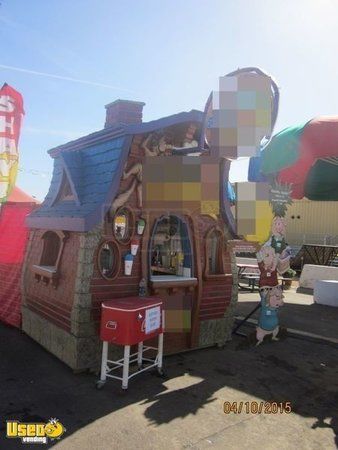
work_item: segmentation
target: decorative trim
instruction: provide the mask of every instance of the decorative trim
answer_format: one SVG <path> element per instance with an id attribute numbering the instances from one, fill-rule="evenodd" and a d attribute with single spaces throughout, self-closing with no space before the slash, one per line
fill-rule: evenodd
<path id="1" fill-rule="evenodd" d="M 154 290 L 161 289 L 171 289 L 173 294 L 174 293 L 181 288 L 188 288 L 199 285 L 198 284 L 198 280 L 195 278 L 190 278 L 192 279 L 184 280 L 185 281 L 177 280 L 178 281 L 172 280 L 168 281 L 164 280 L 158 281 L 150 280 L 150 284 Z"/>
<path id="2" fill-rule="evenodd" d="M 119 245 L 115 240 L 111 239 L 107 239 L 100 242 L 96 253 L 95 259 L 96 267 L 98 270 L 101 277 L 109 281 L 111 281 L 117 278 L 119 274 L 121 267 L 121 253 Z M 103 274 L 102 271 L 100 263 L 100 253 L 104 244 L 111 244 L 116 257 L 115 260 L 116 260 L 113 275 L 108 277 Z"/>
<path id="3" fill-rule="evenodd" d="M 43 284 L 48 285 L 50 280 L 55 289 L 57 287 L 59 278 L 59 274 L 55 269 L 51 269 L 46 266 L 33 265 L 32 268 L 33 273 L 34 272 L 35 276 L 35 280 L 38 282 L 42 281 Z"/>

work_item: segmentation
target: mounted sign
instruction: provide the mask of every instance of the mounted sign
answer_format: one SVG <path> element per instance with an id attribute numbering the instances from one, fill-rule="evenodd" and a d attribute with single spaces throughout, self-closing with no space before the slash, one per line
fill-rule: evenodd
<path id="1" fill-rule="evenodd" d="M 151 308 L 146 310 L 145 315 L 145 333 L 148 334 L 157 330 L 160 328 L 161 320 L 161 311 L 160 306 L 156 306 L 158 307 Z"/>
<path id="2" fill-rule="evenodd" d="M 14 185 L 18 168 L 18 143 L 20 132 L 22 117 L 24 113 L 23 106 L 23 100 L 21 94 L 5 83 L 0 90 L 0 205 L 6 201 L 11 190 Z"/>

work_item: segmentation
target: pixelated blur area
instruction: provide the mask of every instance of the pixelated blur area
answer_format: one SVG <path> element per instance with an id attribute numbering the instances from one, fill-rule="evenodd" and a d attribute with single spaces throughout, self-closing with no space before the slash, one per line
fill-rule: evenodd
<path id="1" fill-rule="evenodd" d="M 170 156 L 161 158 L 145 157 L 143 163 L 143 195 L 144 207 L 150 210 L 164 209 L 163 207 L 176 211 L 184 211 L 189 213 L 212 214 L 219 214 L 219 182 L 220 170 L 218 160 L 214 160 L 209 156 Z"/>
<path id="2" fill-rule="evenodd" d="M 272 103 L 271 88 L 271 78 L 267 76 L 251 73 L 245 73 L 234 76 L 228 76 L 220 77 L 219 82 L 219 91 L 214 91 L 212 98 L 212 119 L 210 122 L 210 128 L 211 142 L 213 153 L 218 156 L 230 158 L 251 157 L 257 155 L 262 140 L 265 136 L 270 134 L 271 128 L 271 107 Z"/>
<path id="3" fill-rule="evenodd" d="M 261 241 L 268 237 L 272 216 L 271 209 L 269 203 L 269 187 L 268 183 L 240 182 L 242 183 L 236 183 L 236 198 L 238 199 L 236 203 L 236 211 L 237 231 L 239 235 L 246 236 L 250 240 L 257 241 Z"/>
<path id="4" fill-rule="evenodd" d="M 182 296 L 174 294 L 170 296 L 170 302 L 166 302 L 165 319 L 165 327 L 166 333 L 187 332 L 191 331 L 191 319 L 192 299 L 189 295 L 182 297 Z"/>

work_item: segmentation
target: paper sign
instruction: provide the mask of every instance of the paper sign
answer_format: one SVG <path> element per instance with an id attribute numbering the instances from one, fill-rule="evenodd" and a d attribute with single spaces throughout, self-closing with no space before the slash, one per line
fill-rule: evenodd
<path id="1" fill-rule="evenodd" d="M 156 306 L 158 307 L 151 308 L 146 310 L 145 317 L 145 333 L 147 334 L 151 333 L 160 328 L 160 321 L 161 315 L 160 306 Z"/>

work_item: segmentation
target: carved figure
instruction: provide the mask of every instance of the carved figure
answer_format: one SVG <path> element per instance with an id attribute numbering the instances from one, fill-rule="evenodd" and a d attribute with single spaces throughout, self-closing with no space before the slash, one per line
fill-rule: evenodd
<path id="1" fill-rule="evenodd" d="M 161 138 L 156 139 L 155 135 L 152 133 L 147 136 L 147 137 L 143 142 L 141 145 L 145 152 L 145 156 L 163 156 L 167 154 L 173 147 L 172 145 L 167 143 L 166 141 L 166 137 L 164 136 L 159 137 Z"/>
<path id="2" fill-rule="evenodd" d="M 142 208 L 142 163 L 135 163 L 128 171 L 124 170 L 123 174 L 122 179 L 125 180 L 132 176 L 135 177 L 134 178 L 129 188 L 125 191 L 117 195 L 115 199 L 112 204 L 111 213 L 114 214 L 116 210 L 125 204 L 135 189 L 137 190 L 138 207 Z"/>
<path id="3" fill-rule="evenodd" d="M 264 337 L 269 334 L 272 334 L 272 340 L 278 340 L 277 336 L 279 331 L 279 327 L 278 308 L 284 304 L 283 299 L 284 298 L 282 290 L 280 286 L 275 286 L 271 288 L 265 288 L 261 289 L 261 306 L 259 319 L 257 328 L 256 329 L 256 334 L 257 342 L 256 346 L 260 345 L 263 341 Z"/>

